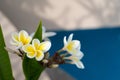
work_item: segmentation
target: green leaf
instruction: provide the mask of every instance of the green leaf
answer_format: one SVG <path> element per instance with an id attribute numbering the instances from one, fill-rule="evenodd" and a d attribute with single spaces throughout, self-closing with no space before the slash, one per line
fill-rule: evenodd
<path id="1" fill-rule="evenodd" d="M 0 25 L 0 80 L 14 80 L 12 73 L 12 71 L 10 61 L 8 54 L 8 53 L 5 49 L 5 44 L 3 35 L 2 30 Z"/>
<path id="2" fill-rule="evenodd" d="M 41 43 L 42 39 L 42 23 L 41 20 L 36 31 L 33 38 L 34 40 L 36 38 L 40 40 Z"/>
<path id="3" fill-rule="evenodd" d="M 26 80 L 38 80 L 39 77 L 42 72 L 45 68 L 41 65 L 34 59 L 30 59 L 25 55 L 23 62 L 23 69 L 25 76 Z M 38 27 L 33 38 L 33 39 L 36 38 L 40 40 L 41 42 L 42 40 L 42 22 L 40 22 Z"/>
<path id="4" fill-rule="evenodd" d="M 23 63 L 23 68 L 26 80 L 38 80 L 39 77 L 41 73 L 44 69 L 44 67 L 42 65 L 41 67 L 39 63 L 38 65 L 38 62 L 34 59 L 30 59 L 26 57 L 28 56 L 25 56 Z"/>

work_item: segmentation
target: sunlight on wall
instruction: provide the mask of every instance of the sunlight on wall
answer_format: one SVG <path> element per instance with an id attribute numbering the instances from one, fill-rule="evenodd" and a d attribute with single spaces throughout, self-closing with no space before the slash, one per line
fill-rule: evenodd
<path id="1" fill-rule="evenodd" d="M 33 0 L 22 0 L 18 1 L 14 0 L 5 0 L 2 2 L 5 2 L 7 7 L 11 8 L 10 9 L 9 11 L 8 8 L 4 7 L 3 10 L 10 14 L 7 15 L 14 16 L 15 16 L 15 18 L 11 19 L 17 25 L 23 24 L 28 27 L 28 26 L 35 26 L 32 24 L 36 24 L 36 20 L 37 21 L 42 18 L 43 22 L 48 29 L 64 29 L 68 30 L 75 29 L 84 29 L 97 28 L 101 28 L 101 26 L 111 26 L 120 25 L 120 5 L 119 7 L 120 0 Z M 33 29 L 35 28 L 31 28 L 31 30 Z M 5 6 L 2 4 L 1 4 L 1 5 Z M 29 22 L 29 25 L 28 24 Z"/>
<path id="2" fill-rule="evenodd" d="M 27 1 L 22 4 L 22 8 L 25 10 L 32 12 L 39 17 L 44 17 L 44 18 L 52 21 L 61 27 L 65 29 L 74 29 L 79 28 L 83 29 L 92 28 L 96 28 L 102 26 L 112 25 L 112 24 L 117 23 L 113 21 L 115 19 L 111 17 L 115 17 L 118 16 L 114 14 L 117 14 L 113 12 L 115 12 L 115 8 L 117 5 L 115 7 L 115 5 L 112 0 L 96 0 L 98 1 L 94 0 L 83 0 L 85 1 L 79 0 L 44 0 L 48 3 L 45 7 L 44 5 L 44 11 L 42 10 L 40 5 L 35 3 L 34 3 L 29 4 Z M 119 24 L 118 21 L 117 24 Z M 32 4 L 32 6 L 30 5 Z M 112 20 L 112 23 L 111 22 Z"/>

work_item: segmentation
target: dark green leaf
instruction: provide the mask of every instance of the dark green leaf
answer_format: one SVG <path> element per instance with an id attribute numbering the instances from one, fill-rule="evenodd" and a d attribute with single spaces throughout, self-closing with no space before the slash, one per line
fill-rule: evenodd
<path id="1" fill-rule="evenodd" d="M 5 44 L 3 35 L 2 30 L 0 25 L 0 80 L 14 80 L 12 73 L 12 71 L 10 61 L 8 54 L 8 53 L 5 49 Z"/>
<path id="2" fill-rule="evenodd" d="M 39 65 L 41 64 L 37 64 L 39 63 L 34 59 L 30 59 L 25 56 L 23 63 L 23 68 L 26 79 L 27 80 L 38 80 L 39 77 L 41 73 L 44 69 L 45 68 Z"/>
<path id="3" fill-rule="evenodd" d="M 38 80 L 39 77 L 42 72 L 45 68 L 38 63 L 35 59 L 30 59 L 25 55 L 23 62 L 23 69 L 26 79 L 27 80 Z M 41 21 L 37 29 L 33 38 L 33 39 L 36 38 L 40 40 L 41 42 L 42 40 L 42 23 Z"/>

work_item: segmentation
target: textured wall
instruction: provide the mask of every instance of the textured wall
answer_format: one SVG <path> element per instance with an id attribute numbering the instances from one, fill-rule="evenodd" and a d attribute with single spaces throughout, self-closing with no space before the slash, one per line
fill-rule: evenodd
<path id="1" fill-rule="evenodd" d="M 36 27 L 40 19 L 42 19 L 45 26 L 49 29 L 67 29 L 65 30 L 74 29 L 81 29 L 96 28 L 100 28 L 100 26 L 108 26 L 119 25 L 120 23 L 120 5 L 119 7 L 120 0 L 1 0 L 0 3 L 0 8 L 18 28 L 19 29 L 23 28 L 28 30 L 31 32 L 35 30 L 34 26 L 35 27 Z"/>

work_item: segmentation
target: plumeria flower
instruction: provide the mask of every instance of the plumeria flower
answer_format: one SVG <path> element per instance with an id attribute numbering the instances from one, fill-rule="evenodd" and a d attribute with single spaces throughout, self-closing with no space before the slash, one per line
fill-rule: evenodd
<path id="1" fill-rule="evenodd" d="M 82 59 L 83 55 L 81 53 L 81 56 L 77 57 L 79 56 L 74 56 L 64 57 L 64 59 L 71 60 L 69 63 L 71 64 L 75 64 L 78 68 L 83 69 L 84 69 L 84 65 L 83 64 L 80 60 Z"/>
<path id="2" fill-rule="evenodd" d="M 44 26 L 42 26 L 42 40 L 46 40 L 47 39 L 48 41 L 48 37 L 51 37 L 56 35 L 56 33 L 54 32 L 46 32 L 46 30 Z M 34 35 L 34 33 L 32 33 L 31 36 L 32 38 Z"/>
<path id="3" fill-rule="evenodd" d="M 63 41 L 64 43 L 63 51 L 64 50 L 65 50 L 70 54 L 76 56 L 81 56 L 82 53 L 82 55 L 84 54 L 80 51 L 81 45 L 79 40 L 72 40 L 73 36 L 73 34 L 69 34 L 71 35 L 68 37 L 68 40 L 66 40 L 66 36 L 65 36 Z"/>
<path id="4" fill-rule="evenodd" d="M 44 57 L 44 53 L 48 51 L 49 50 L 51 46 L 51 42 L 49 41 L 42 42 L 40 43 L 41 42 L 37 39 L 33 39 L 32 44 L 28 44 L 22 47 L 22 49 L 26 54 L 27 52 L 27 57 L 30 58 L 34 58 L 35 57 L 37 61 L 41 61 Z"/>
<path id="5" fill-rule="evenodd" d="M 17 46 L 17 48 L 21 48 L 22 46 L 30 43 L 32 38 L 31 38 L 25 30 L 21 30 L 18 34 L 17 32 L 12 33 L 12 39 L 11 44 Z"/>
<path id="6" fill-rule="evenodd" d="M 46 29 L 43 25 L 42 30 L 42 34 L 43 32 L 42 39 L 43 39 L 54 36 L 57 34 L 54 32 L 46 32 Z"/>

